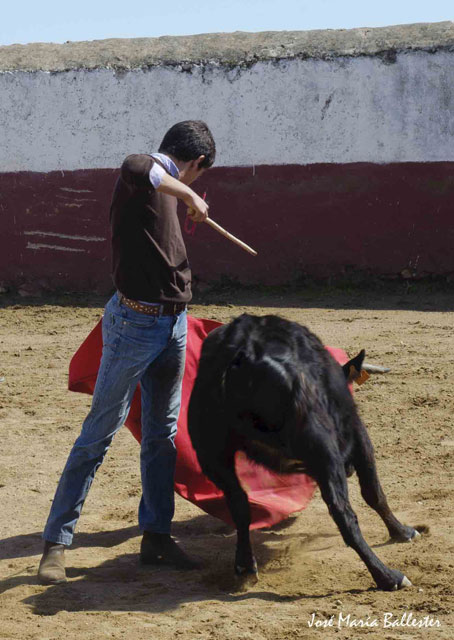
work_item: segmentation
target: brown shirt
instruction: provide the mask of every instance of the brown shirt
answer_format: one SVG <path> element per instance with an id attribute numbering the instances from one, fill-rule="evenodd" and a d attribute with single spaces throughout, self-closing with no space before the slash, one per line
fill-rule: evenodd
<path id="1" fill-rule="evenodd" d="M 177 213 L 177 199 L 173 196 L 157 192 L 150 182 L 149 173 L 155 161 L 150 155 L 129 155 L 124 162 L 114 190 L 110 213 L 112 237 L 112 277 L 117 290 L 129 298 L 148 302 L 189 302 L 191 298 L 191 274 Z"/>

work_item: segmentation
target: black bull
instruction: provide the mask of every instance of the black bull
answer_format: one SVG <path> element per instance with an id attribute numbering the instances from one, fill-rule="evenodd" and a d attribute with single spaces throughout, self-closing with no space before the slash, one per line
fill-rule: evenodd
<path id="1" fill-rule="evenodd" d="M 358 413 L 347 383 L 350 373 L 360 369 L 364 352 L 342 368 L 325 349 L 319 339 L 306 328 L 275 316 L 256 317 L 245 314 L 214 331 L 204 341 L 198 374 L 190 401 L 188 416 L 189 433 L 202 470 L 224 493 L 237 530 L 236 572 L 240 574 L 257 574 L 257 567 L 249 537 L 250 513 L 248 499 L 236 476 L 234 462 L 235 452 L 241 450 L 251 459 L 279 473 L 306 473 L 317 482 L 324 500 L 346 544 L 354 549 L 365 563 L 378 587 L 385 590 L 394 590 L 411 584 L 403 574 L 384 565 L 372 551 L 364 539 L 348 497 L 347 476 L 356 471 L 364 501 L 381 516 L 393 541 L 409 541 L 419 534 L 414 528 L 401 524 L 390 510 L 377 475 L 372 443 Z"/>

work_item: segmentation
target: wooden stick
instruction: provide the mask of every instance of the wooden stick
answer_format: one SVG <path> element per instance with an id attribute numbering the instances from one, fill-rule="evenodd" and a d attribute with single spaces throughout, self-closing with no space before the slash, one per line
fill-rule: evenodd
<path id="1" fill-rule="evenodd" d="M 255 256 L 257 255 L 257 252 L 245 243 L 237 238 L 233 235 L 227 231 L 221 226 L 210 218 L 206 218 L 204 222 L 233 242 L 242 248 L 246 251 Z"/>

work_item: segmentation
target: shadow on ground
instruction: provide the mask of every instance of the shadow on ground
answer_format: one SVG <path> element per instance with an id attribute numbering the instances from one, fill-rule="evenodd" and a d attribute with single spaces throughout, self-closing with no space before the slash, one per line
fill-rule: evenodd
<path id="1" fill-rule="evenodd" d="M 382 280 L 371 277 L 357 281 L 349 279 L 316 283 L 312 282 L 277 286 L 249 286 L 229 281 L 202 286 L 195 284 L 192 305 L 215 305 L 231 307 L 242 306 L 260 306 L 274 308 L 314 308 L 388 310 L 449 311 L 454 310 L 454 283 L 444 278 L 417 280 Z M 103 308 L 112 294 L 77 293 L 65 294 L 48 292 L 36 297 L 22 297 L 14 293 L 0 294 L 0 308 L 11 308 L 38 307 L 46 305 L 85 308 Z"/>
<path id="2" fill-rule="evenodd" d="M 175 523 L 173 533 L 190 555 L 201 560 L 206 568 L 194 571 L 179 571 L 162 567 L 145 567 L 140 565 L 137 554 L 120 554 L 94 567 L 72 566 L 70 549 L 67 553 L 67 572 L 68 580 L 66 584 L 43 587 L 41 591 L 23 600 L 38 615 L 53 615 L 61 611 L 141 611 L 156 613 L 174 610 L 184 603 L 216 599 L 225 602 L 235 602 L 254 598 L 274 602 L 287 602 L 328 596 L 333 594 L 301 593 L 297 585 L 283 595 L 254 583 L 242 581 L 233 574 L 235 535 L 232 528 L 203 514 L 188 521 Z M 252 532 L 253 542 L 261 570 L 271 578 L 281 571 L 285 571 L 289 546 L 300 551 L 315 551 L 324 549 L 339 542 L 337 534 L 303 534 L 289 530 L 295 518 L 270 529 Z M 72 548 L 95 547 L 116 547 L 131 538 L 141 536 L 136 526 L 112 531 L 77 535 L 77 541 Z M 37 533 L 2 540 L 2 558 L 14 558 L 40 555 L 43 543 Z M 38 560 L 33 558 L 34 563 L 0 582 L 0 593 L 25 585 L 38 585 L 36 575 Z"/>

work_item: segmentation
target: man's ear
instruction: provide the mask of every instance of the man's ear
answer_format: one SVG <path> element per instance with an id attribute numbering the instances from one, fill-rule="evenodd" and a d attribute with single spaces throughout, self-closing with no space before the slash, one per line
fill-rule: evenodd
<path id="1" fill-rule="evenodd" d="M 206 157 L 205 155 L 201 155 L 197 158 L 196 163 L 197 169 L 199 170 L 203 167 L 199 166 L 202 164 Z"/>

